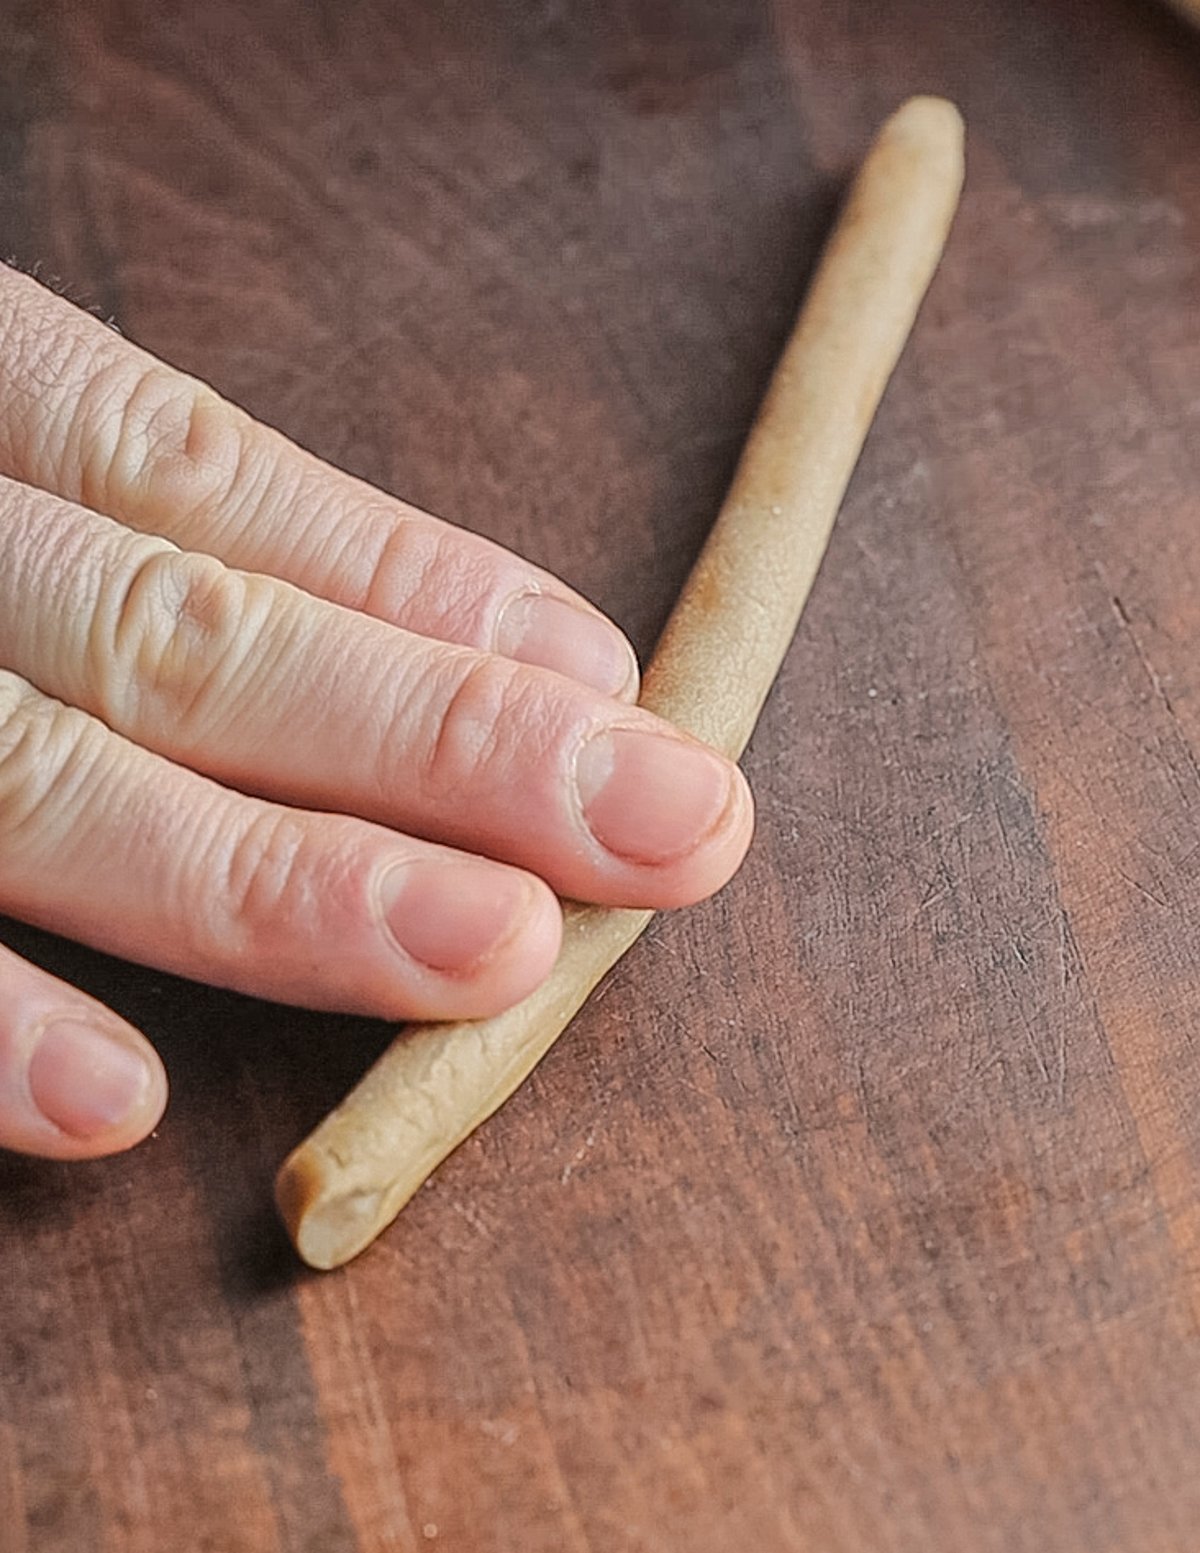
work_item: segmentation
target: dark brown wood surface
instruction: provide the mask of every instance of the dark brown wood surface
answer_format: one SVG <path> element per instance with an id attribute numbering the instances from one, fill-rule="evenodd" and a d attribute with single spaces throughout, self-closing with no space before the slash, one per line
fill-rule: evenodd
<path id="1" fill-rule="evenodd" d="M 950 251 L 876 425 L 802 628 L 747 760 L 762 816 L 750 862 L 718 900 L 656 924 L 516 1100 L 454 1157 L 375 1249 L 339 1275 L 303 1275 L 268 1206 L 275 1165 L 387 1039 L 382 1026 L 289 1012 L 137 970 L 7 923 L 4 939 L 107 999 L 161 1041 L 175 1096 L 159 1136 L 128 1157 L 80 1168 L 0 1157 L 0 1550 L 16 1553 L 910 1553 L 1197 1553 L 1200 1526 L 1200 39 L 1145 0 L 626 0 L 600 7 L 549 0 L 3 1 L 0 5 L 0 247 L 312 448 L 390 489 L 515 545 L 592 594 L 648 649 L 708 524 L 848 170 L 879 120 L 913 89 L 952 94 L 970 122 L 970 181 Z"/>

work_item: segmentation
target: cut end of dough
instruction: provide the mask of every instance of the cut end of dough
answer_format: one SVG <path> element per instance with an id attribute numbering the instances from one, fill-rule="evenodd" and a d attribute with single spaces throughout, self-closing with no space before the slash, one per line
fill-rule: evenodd
<path id="1" fill-rule="evenodd" d="M 298 1253 L 309 1266 L 324 1272 L 343 1265 L 369 1247 L 392 1216 L 384 1211 L 382 1193 L 366 1192 L 331 1198 L 312 1207 L 297 1226 L 293 1239 Z"/>
<path id="2" fill-rule="evenodd" d="M 326 1180 L 316 1161 L 301 1148 L 291 1155 L 276 1177 L 275 1192 L 277 1207 L 299 1256 L 312 1268 L 324 1271 L 343 1265 L 370 1245 L 384 1222 L 383 1194 L 377 1190 L 330 1193 Z"/>

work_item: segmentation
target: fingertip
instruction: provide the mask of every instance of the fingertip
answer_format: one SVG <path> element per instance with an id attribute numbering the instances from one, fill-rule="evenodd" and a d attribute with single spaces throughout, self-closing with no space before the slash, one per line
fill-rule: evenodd
<path id="1" fill-rule="evenodd" d="M 573 766 L 575 810 L 594 847 L 601 871 L 609 879 L 600 898 L 607 904 L 668 907 L 690 904 L 712 893 L 728 881 L 746 853 L 753 827 L 753 802 L 746 779 L 735 763 L 719 752 L 655 720 L 643 718 L 606 724 L 592 731 L 576 750 Z"/>
<path id="2" fill-rule="evenodd" d="M 161 1058 L 151 1043 L 139 1032 L 133 1031 L 142 1059 L 145 1063 L 148 1077 L 139 1103 L 127 1116 L 122 1139 L 116 1146 L 116 1151 L 127 1149 L 143 1141 L 154 1132 L 162 1120 L 169 1101 L 169 1078 Z"/>
<path id="3" fill-rule="evenodd" d="M 560 952 L 563 933 L 563 912 L 559 898 L 545 881 L 533 875 L 527 875 L 532 887 L 530 904 L 527 915 L 514 942 L 514 1003 L 531 993 L 550 973 Z"/>
<path id="4" fill-rule="evenodd" d="M 734 799 L 724 827 L 718 835 L 716 882 L 711 894 L 728 884 L 740 869 L 752 844 L 756 822 L 756 813 L 753 792 L 745 775 L 739 767 L 734 765 Z"/>
<path id="5" fill-rule="evenodd" d="M 380 902 L 387 933 L 401 954 L 397 990 L 399 1017 L 435 1019 L 488 1017 L 522 1000 L 550 973 L 562 939 L 562 906 L 551 889 L 539 877 L 508 865 L 438 851 L 392 865 L 381 881 Z"/>
<path id="6" fill-rule="evenodd" d="M 511 597 L 501 609 L 496 626 L 496 651 L 526 665 L 552 670 L 613 698 L 628 702 L 637 700 L 641 675 L 634 649 L 624 634 L 606 617 L 581 601 L 538 590 L 526 590 Z"/>
<path id="7" fill-rule="evenodd" d="M 704 751 L 711 775 L 720 777 L 707 792 L 707 783 L 689 787 L 682 777 L 674 789 L 642 772 L 642 796 L 627 795 L 622 805 L 600 787 L 600 800 L 585 804 L 584 813 L 593 841 L 600 841 L 608 859 L 591 881 L 586 897 L 609 907 L 661 910 L 692 906 L 714 895 L 731 880 L 745 860 L 754 832 L 754 800 L 741 770 L 712 751 Z M 622 772 L 622 785 L 630 774 Z M 604 770 L 598 760 L 594 769 Z"/>
<path id="8" fill-rule="evenodd" d="M 161 1118 L 167 1099 L 168 1082 L 160 1057 L 138 1031 L 113 1019 L 100 1020 L 86 1012 L 73 1011 L 47 1020 L 35 1038 L 26 1068 L 26 1092 L 34 1114 L 30 1130 L 33 1151 L 62 1159 L 96 1158 L 128 1149 L 144 1139 Z"/>
<path id="9" fill-rule="evenodd" d="M 729 883 L 743 864 L 753 839 L 755 824 L 755 806 L 750 786 L 740 768 L 732 764 L 729 801 L 717 822 L 707 832 L 693 851 L 660 870 L 658 877 L 645 885 L 646 903 L 657 909 L 672 909 L 694 905 L 714 895 Z"/>
<path id="10" fill-rule="evenodd" d="M 628 648 L 632 666 L 630 676 L 624 687 L 613 698 L 633 706 L 638 703 L 641 693 L 642 683 L 641 666 L 634 648 L 627 638 L 622 637 Z"/>
<path id="11" fill-rule="evenodd" d="M 476 987 L 472 991 L 473 1005 L 470 1012 L 457 1017 L 485 1017 L 503 1012 L 531 995 L 550 974 L 560 951 L 563 928 L 562 907 L 558 897 L 543 880 L 531 874 L 521 874 L 528 887 L 524 908 L 514 921 L 511 933 L 481 969 Z"/>

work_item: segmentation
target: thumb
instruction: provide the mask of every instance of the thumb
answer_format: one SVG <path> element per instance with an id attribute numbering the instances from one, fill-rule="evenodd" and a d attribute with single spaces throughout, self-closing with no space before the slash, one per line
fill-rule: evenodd
<path id="1" fill-rule="evenodd" d="M 100 1004 L 0 946 L 0 1147 L 60 1160 L 92 1158 L 120 1151 L 140 1141 L 158 1123 L 167 1099 L 167 1079 L 160 1059 L 145 1037 Z"/>

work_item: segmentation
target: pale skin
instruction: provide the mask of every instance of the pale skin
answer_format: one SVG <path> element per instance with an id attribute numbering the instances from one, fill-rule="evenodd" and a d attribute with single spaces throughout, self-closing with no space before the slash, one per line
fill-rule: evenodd
<path id="1" fill-rule="evenodd" d="M 743 858 L 753 826 L 750 792 L 733 762 L 636 707 L 637 661 L 620 630 L 560 582 L 487 541 L 422 513 L 326 465 L 23 275 L 0 266 L 0 912 L 155 967 L 287 1003 L 402 1020 L 488 1017 L 526 997 L 548 976 L 560 943 L 561 896 L 608 905 L 664 909 L 696 902 L 725 884 Z M 167 1100 L 166 1074 L 149 1041 L 109 1009 L 0 946 L 0 1146 L 68 1161 L 127 1149 L 156 1126 Z"/>

